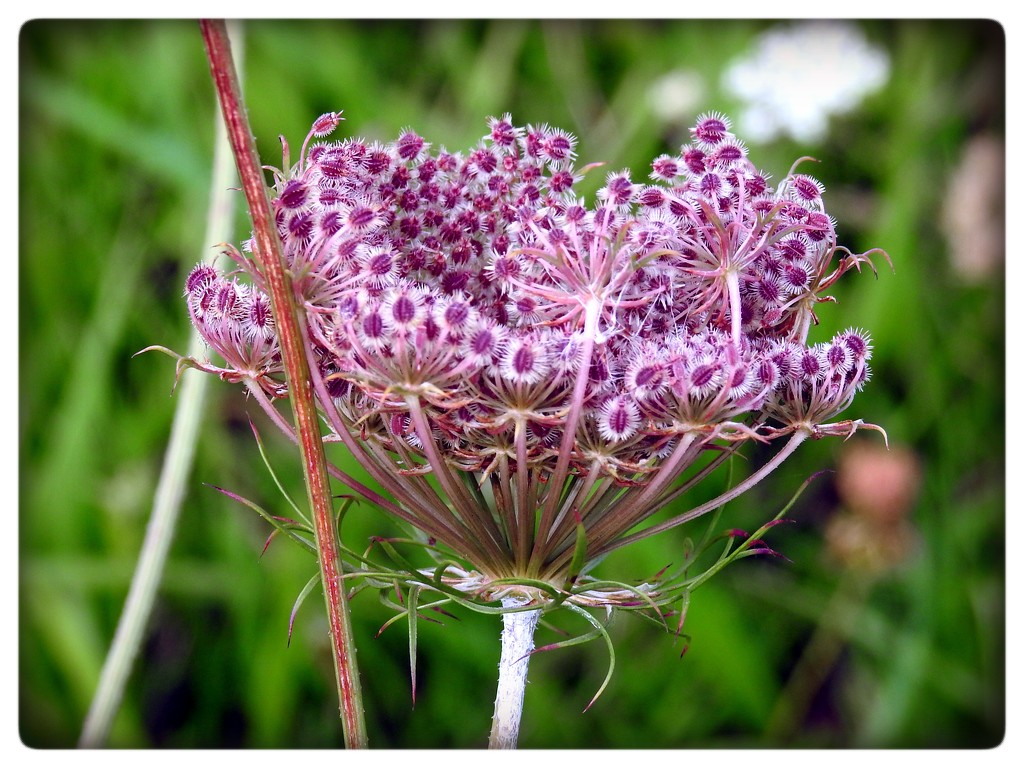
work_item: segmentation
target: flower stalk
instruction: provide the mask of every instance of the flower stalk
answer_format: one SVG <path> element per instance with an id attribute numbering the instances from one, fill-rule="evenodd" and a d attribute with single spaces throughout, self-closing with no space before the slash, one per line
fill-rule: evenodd
<path id="1" fill-rule="evenodd" d="M 534 634 L 541 614 L 541 610 L 513 610 L 524 605 L 519 598 L 509 597 L 502 600 L 503 608 L 512 609 L 502 614 L 503 625 L 498 682 L 489 741 L 489 749 L 516 749 L 521 722 L 530 657 L 534 647 Z"/>
<path id="2" fill-rule="evenodd" d="M 221 21 L 202 20 L 200 24 L 215 87 L 217 91 L 253 225 L 253 247 L 262 269 L 271 303 L 296 426 L 308 496 L 313 515 L 318 558 L 330 628 L 330 636 L 346 747 L 365 748 L 367 740 L 350 614 L 344 585 L 334 508 L 317 412 L 314 402 L 302 326 L 271 210 L 260 164 L 242 100 L 225 23 Z"/>

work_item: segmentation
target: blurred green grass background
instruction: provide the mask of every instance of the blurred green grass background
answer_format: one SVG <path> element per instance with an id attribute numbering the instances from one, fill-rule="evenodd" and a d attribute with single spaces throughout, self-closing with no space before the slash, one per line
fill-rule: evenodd
<path id="1" fill-rule="evenodd" d="M 695 592 L 686 628 L 693 641 L 684 657 L 673 637 L 626 614 L 615 621 L 617 668 L 609 688 L 587 714 L 581 712 L 605 675 L 608 654 L 599 642 L 537 656 L 530 671 L 522 747 L 990 747 L 1004 737 L 1005 312 L 1003 266 L 967 273 L 963 262 L 989 238 L 1003 245 L 1000 164 L 948 204 L 949 191 L 983 163 L 970 148 L 1004 141 L 1005 39 L 996 22 L 857 22 L 862 33 L 890 57 L 889 81 L 810 143 L 781 138 L 751 147 L 753 161 L 780 179 L 798 156 L 812 155 L 843 244 L 855 251 L 884 246 L 896 269 L 844 277 L 813 338 L 853 324 L 871 331 L 874 377 L 848 414 L 886 427 L 895 453 L 913 457 L 921 483 L 899 527 L 869 527 L 862 554 L 886 565 L 872 570 L 838 546 L 836 521 L 855 519 L 835 474 L 817 479 L 769 542 L 789 560 L 744 559 Z M 19 315 L 19 731 L 25 745 L 69 748 L 78 738 L 138 555 L 175 403 L 173 363 L 161 355 L 131 356 L 152 343 L 185 350 L 190 329 L 180 293 L 187 270 L 215 244 L 202 241 L 213 136 L 214 99 L 198 28 L 190 22 L 36 21 L 23 27 L 20 40 Z M 759 21 L 253 21 L 245 24 L 245 91 L 263 162 L 280 163 L 279 134 L 297 148 L 315 116 L 344 108 L 343 133 L 387 140 L 407 125 L 452 150 L 470 147 L 486 130 L 485 117 L 510 111 L 518 123 L 547 122 L 577 134 L 581 163 L 603 161 L 643 179 L 653 156 L 678 150 L 695 115 L 710 109 L 736 115 L 742 105 L 722 87 L 721 74 L 776 23 Z M 115 747 L 329 747 L 342 745 L 324 616 L 318 599 L 301 608 L 290 647 L 285 646 L 291 604 L 316 566 L 306 554 L 279 542 L 259 558 L 268 529 L 256 516 L 203 485 L 216 483 L 272 508 L 281 501 L 259 458 L 246 421 L 253 411 L 238 388 L 212 381 L 195 470 L 149 631 L 109 741 Z M 421 627 L 417 703 L 411 707 L 404 625 L 373 636 L 390 614 L 366 593 L 352 603 L 371 743 L 375 747 L 484 747 L 494 690 L 500 623 L 475 613 Z M 868 434 L 809 445 L 762 486 L 727 509 L 722 525 L 752 529 L 776 512 L 805 478 L 881 438 Z M 645 578 L 672 562 L 697 528 L 663 534 L 607 563 L 616 578 Z M 374 511 L 359 508 L 345 521 L 345 542 L 360 550 L 371 535 L 395 530 Z M 949 235 L 950 212 L 969 208 L 994 187 L 995 206 L 973 218 L 966 246 Z M 302 496 L 298 463 L 283 441 L 272 438 L 269 452 L 287 487 Z M 670 73 L 690 89 L 675 114 L 660 88 Z M 894 529 L 910 545 L 886 557 Z M 867 485 L 889 483 L 877 468 Z M 240 213 L 236 239 L 248 234 Z"/>

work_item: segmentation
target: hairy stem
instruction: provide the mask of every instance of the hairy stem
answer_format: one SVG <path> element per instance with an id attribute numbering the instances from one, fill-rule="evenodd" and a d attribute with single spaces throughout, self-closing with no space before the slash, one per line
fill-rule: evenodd
<path id="1" fill-rule="evenodd" d="M 309 368 L 293 289 L 287 272 L 268 197 L 263 174 L 242 100 L 224 21 L 202 20 L 200 24 L 214 82 L 219 98 L 252 220 L 254 249 L 261 261 L 261 269 L 272 303 L 298 436 L 308 496 L 313 515 L 319 563 L 330 629 L 330 635 L 346 747 L 353 748 L 367 747 L 367 741 L 350 615 L 343 580 L 337 528 L 319 421 L 314 402 Z"/>
<path id="2" fill-rule="evenodd" d="M 501 637 L 502 648 L 500 657 L 498 684 L 489 742 L 489 749 L 516 749 L 521 721 L 530 655 L 534 647 L 534 633 L 541 614 L 540 610 L 512 611 L 503 614 L 503 631 Z M 504 598 L 503 605 L 508 609 L 523 605 L 517 598 Z"/>

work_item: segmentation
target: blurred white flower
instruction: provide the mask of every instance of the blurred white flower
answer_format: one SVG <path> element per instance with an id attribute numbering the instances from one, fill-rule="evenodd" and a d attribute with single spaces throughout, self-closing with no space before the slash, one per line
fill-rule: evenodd
<path id="1" fill-rule="evenodd" d="M 850 111 L 867 95 L 879 89 L 889 78 L 889 60 L 885 52 L 870 44 L 855 25 L 843 22 L 823 21 L 802 23 L 773 28 L 759 36 L 750 55 L 733 63 L 723 75 L 724 88 L 745 103 L 738 119 L 738 129 L 752 142 L 766 142 L 786 134 L 801 142 L 817 142 L 825 135 L 829 116 Z"/>
<path id="2" fill-rule="evenodd" d="M 692 119 L 693 113 L 704 98 L 705 88 L 703 78 L 695 71 L 684 69 L 674 69 L 653 82 L 648 90 L 648 101 L 655 116 L 666 122 Z"/>
<path id="3" fill-rule="evenodd" d="M 948 240 L 952 267 L 959 276 L 971 283 L 981 283 L 996 275 L 1002 266 L 1004 259 L 1006 156 L 1003 141 L 991 135 L 981 133 L 966 144 L 961 159 L 951 175 L 943 207 L 942 224 L 943 231 Z"/>

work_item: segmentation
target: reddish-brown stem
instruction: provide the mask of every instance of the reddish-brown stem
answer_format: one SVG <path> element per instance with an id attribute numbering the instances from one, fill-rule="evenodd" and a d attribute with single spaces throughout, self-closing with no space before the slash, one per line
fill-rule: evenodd
<path id="1" fill-rule="evenodd" d="M 214 82 L 252 220 L 255 250 L 271 301 L 288 382 L 309 499 L 313 513 L 315 533 L 331 638 L 345 742 L 348 748 L 366 748 L 367 740 L 350 615 L 343 581 L 337 528 L 326 462 L 297 307 L 290 279 L 287 273 L 267 194 L 263 173 L 241 97 L 226 28 L 223 21 L 202 20 L 200 25 Z"/>

